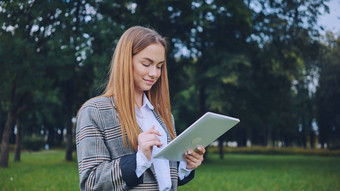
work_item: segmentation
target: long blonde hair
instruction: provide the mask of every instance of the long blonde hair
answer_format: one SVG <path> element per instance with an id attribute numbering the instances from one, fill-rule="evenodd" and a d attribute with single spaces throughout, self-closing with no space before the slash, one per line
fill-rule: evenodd
<path id="1" fill-rule="evenodd" d="M 151 44 L 160 43 L 167 51 L 167 45 L 166 40 L 155 31 L 144 27 L 136 26 L 128 29 L 121 37 L 117 45 L 112 58 L 109 79 L 104 94 L 101 96 L 114 97 L 115 103 L 120 121 L 124 145 L 127 146 L 126 138 L 130 144 L 136 151 L 138 146 L 138 135 L 141 133 L 137 123 L 135 113 L 135 90 L 133 76 L 132 57 Z M 147 93 L 149 99 L 158 114 L 164 122 L 171 137 L 174 138 L 175 136 L 173 129 L 169 93 L 166 60 L 162 67 L 160 76 L 157 81 Z"/>

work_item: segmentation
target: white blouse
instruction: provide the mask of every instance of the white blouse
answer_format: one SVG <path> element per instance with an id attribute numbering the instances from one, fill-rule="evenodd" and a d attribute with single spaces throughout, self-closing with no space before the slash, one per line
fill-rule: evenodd
<path id="1" fill-rule="evenodd" d="M 139 149 L 136 156 L 137 163 L 136 172 L 137 177 L 139 177 L 144 173 L 146 169 L 150 168 L 151 164 L 153 164 L 157 178 L 158 183 L 160 191 L 165 191 L 171 189 L 171 178 L 170 173 L 169 160 L 165 159 L 157 159 L 152 157 L 157 154 L 161 149 L 167 145 L 167 136 L 165 131 L 158 121 L 154 115 L 152 111 L 154 108 L 150 102 L 145 94 L 143 96 L 143 105 L 139 110 L 137 106 L 135 106 L 135 110 L 137 122 L 139 126 L 144 131 L 148 131 L 153 125 L 158 132 L 162 135 L 158 137 L 162 144 L 161 148 L 156 147 L 158 146 L 153 146 L 152 156 L 150 162 L 146 157 Z M 186 161 L 181 161 L 179 166 L 178 173 L 180 180 L 182 180 L 190 174 L 191 170 L 186 169 Z"/>

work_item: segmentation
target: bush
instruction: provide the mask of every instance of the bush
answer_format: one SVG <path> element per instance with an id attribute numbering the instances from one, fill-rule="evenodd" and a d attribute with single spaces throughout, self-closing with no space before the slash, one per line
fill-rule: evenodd
<path id="1" fill-rule="evenodd" d="M 39 151 L 45 144 L 45 140 L 41 137 L 32 135 L 34 136 L 30 137 L 25 137 L 22 141 L 22 147 L 25 149 L 33 151 Z"/>
<path id="2" fill-rule="evenodd" d="M 53 148 L 60 149 L 65 149 L 66 147 L 66 143 L 67 142 L 64 141 L 55 143 L 54 144 Z M 75 150 L 76 150 L 76 142 L 74 139 L 72 142 L 72 149 Z"/>
<path id="3" fill-rule="evenodd" d="M 340 141 L 335 141 L 330 145 L 329 149 L 332 150 L 339 150 L 340 148 Z"/>
<path id="4" fill-rule="evenodd" d="M 276 148 L 274 147 L 258 147 L 254 146 L 256 147 L 223 147 L 223 152 L 225 153 L 246 154 L 258 154 L 279 155 L 310 155 L 331 156 L 340 156 L 340 150 L 317 149 L 313 149 L 311 148 L 307 149 L 295 147 Z M 208 152 L 215 153 L 219 153 L 219 148 L 217 147 L 210 147 L 212 146 L 208 147 Z"/>

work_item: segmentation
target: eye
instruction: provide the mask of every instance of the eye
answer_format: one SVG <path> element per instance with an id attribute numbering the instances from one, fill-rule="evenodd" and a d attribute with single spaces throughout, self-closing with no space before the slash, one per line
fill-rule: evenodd
<path id="1" fill-rule="evenodd" d="M 149 63 L 143 62 L 141 64 L 146 67 L 149 67 L 151 65 Z"/>
<path id="2" fill-rule="evenodd" d="M 159 69 L 162 69 L 163 64 L 159 64 L 161 65 L 157 65 L 158 70 Z"/>

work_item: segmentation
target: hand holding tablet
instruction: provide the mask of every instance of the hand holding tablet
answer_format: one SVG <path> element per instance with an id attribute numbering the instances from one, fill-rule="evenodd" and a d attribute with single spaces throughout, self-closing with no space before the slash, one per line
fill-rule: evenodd
<path id="1" fill-rule="evenodd" d="M 158 158 L 164 158 L 169 160 L 178 161 L 184 161 L 184 153 L 188 150 L 196 150 L 197 146 L 201 146 L 205 147 L 207 146 L 227 131 L 241 121 L 236 118 L 231 117 L 210 112 L 207 112 L 183 132 L 172 141 L 157 154 L 153 157 Z"/>

